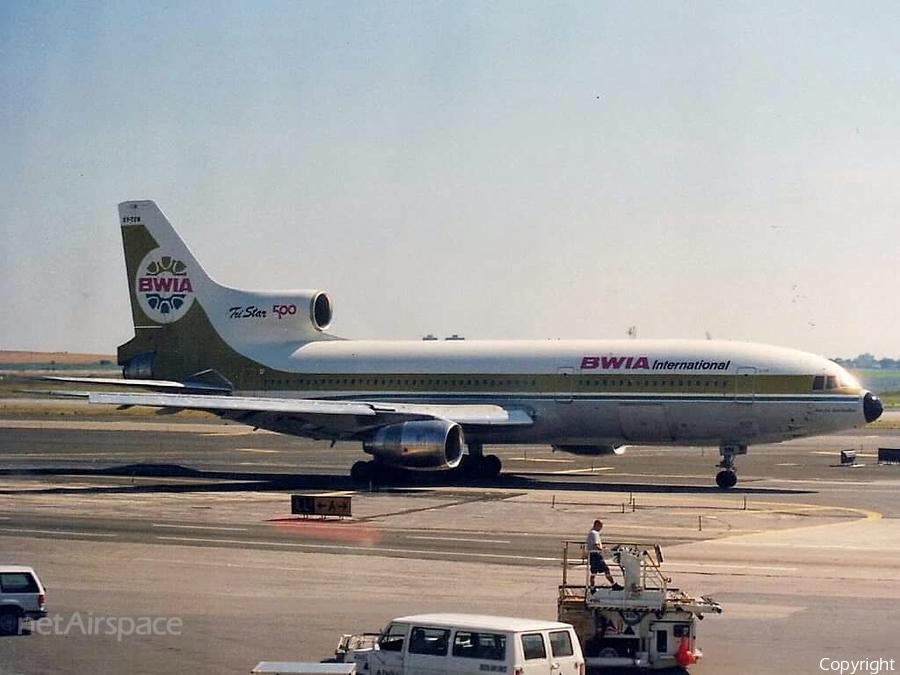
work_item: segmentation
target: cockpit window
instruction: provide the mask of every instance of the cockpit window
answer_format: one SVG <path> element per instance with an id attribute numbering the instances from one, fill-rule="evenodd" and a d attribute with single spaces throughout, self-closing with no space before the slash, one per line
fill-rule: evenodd
<path id="1" fill-rule="evenodd" d="M 840 371 L 836 374 L 830 375 L 815 375 L 813 381 L 813 390 L 816 391 L 842 389 L 859 389 L 860 385 L 850 374 L 845 371 Z"/>

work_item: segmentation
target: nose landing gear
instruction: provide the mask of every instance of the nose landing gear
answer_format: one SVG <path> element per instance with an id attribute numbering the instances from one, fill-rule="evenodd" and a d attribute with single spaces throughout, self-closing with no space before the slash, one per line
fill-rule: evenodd
<path id="1" fill-rule="evenodd" d="M 721 460 L 717 466 L 721 469 L 716 476 L 716 482 L 719 487 L 723 489 L 728 489 L 734 487 L 737 482 L 737 478 L 734 460 L 737 455 L 743 455 L 747 453 L 747 445 L 723 445 L 719 448 Z"/>

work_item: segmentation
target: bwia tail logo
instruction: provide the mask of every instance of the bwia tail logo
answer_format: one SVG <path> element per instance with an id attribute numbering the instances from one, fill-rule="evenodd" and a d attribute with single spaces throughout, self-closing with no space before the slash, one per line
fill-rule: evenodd
<path id="1" fill-rule="evenodd" d="M 170 256 L 161 254 L 158 249 L 147 254 L 139 266 L 135 289 L 140 306 L 149 318 L 159 323 L 171 323 L 178 320 L 184 316 L 194 301 L 194 291 L 185 263 Z"/>

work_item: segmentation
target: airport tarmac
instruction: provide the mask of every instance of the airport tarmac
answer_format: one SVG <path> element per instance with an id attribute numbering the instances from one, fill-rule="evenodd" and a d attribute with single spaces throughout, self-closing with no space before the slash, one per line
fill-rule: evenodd
<path id="1" fill-rule="evenodd" d="M 356 445 L 315 443 L 224 424 L 167 416 L 119 419 L 8 411 L 0 416 L 0 561 L 35 566 L 48 588 L 48 610 L 58 620 L 54 630 L 0 638 L 0 675 L 50 673 L 247 673 L 260 660 L 319 660 L 329 657 L 341 633 L 377 629 L 398 614 L 447 610 L 555 618 L 562 540 L 582 540 L 595 516 L 605 520 L 605 541 L 661 542 L 666 556 L 665 571 L 679 588 L 715 597 L 725 611 L 700 623 L 698 643 L 706 655 L 691 673 L 835 673 L 830 662 L 886 659 L 897 669 L 900 649 L 894 642 L 900 596 L 896 562 L 900 553 L 900 466 L 878 466 L 877 447 L 900 447 L 896 431 L 875 429 L 754 448 L 737 462 L 740 483 L 728 493 L 714 487 L 715 448 L 636 448 L 619 457 L 575 457 L 536 447 L 491 448 L 504 460 L 504 474 L 496 484 L 443 486 L 427 479 L 392 488 L 356 490 L 347 477 L 351 463 L 365 456 Z M 290 494 L 350 495 L 351 519 L 303 520 L 290 516 Z M 90 630 L 99 617 L 177 619 L 178 630 L 156 635 L 112 635 Z M 857 450 L 859 468 L 835 468 L 843 449 Z"/>

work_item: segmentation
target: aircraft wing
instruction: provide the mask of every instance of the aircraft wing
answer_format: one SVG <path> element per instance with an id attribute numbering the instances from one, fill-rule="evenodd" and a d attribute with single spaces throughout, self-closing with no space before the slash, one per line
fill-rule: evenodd
<path id="1" fill-rule="evenodd" d="M 493 404 L 427 404 L 342 400 L 151 393 L 89 393 L 90 403 L 126 406 L 146 406 L 171 409 L 190 409 L 203 410 L 248 424 L 277 431 L 319 438 L 346 438 L 358 433 L 382 426 L 413 420 L 434 419 L 448 420 L 463 426 L 527 426 L 533 423 L 532 417 L 523 409 L 509 409 Z"/>
<path id="2" fill-rule="evenodd" d="M 187 392 L 217 394 L 224 394 L 230 391 L 230 388 L 224 385 L 210 384 L 199 382 L 188 382 L 160 380 L 110 378 L 54 376 L 41 376 L 39 380 L 92 385 L 114 385 L 120 387 L 142 388 L 157 391 Z"/>

